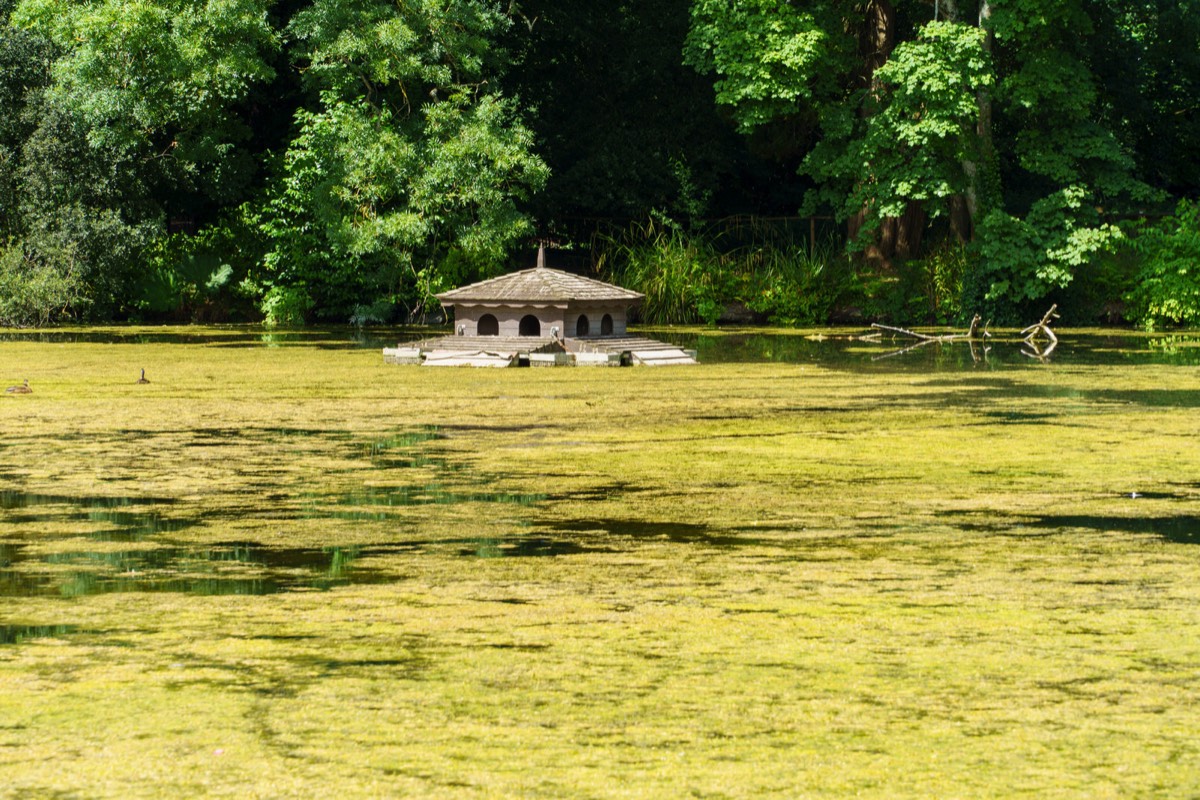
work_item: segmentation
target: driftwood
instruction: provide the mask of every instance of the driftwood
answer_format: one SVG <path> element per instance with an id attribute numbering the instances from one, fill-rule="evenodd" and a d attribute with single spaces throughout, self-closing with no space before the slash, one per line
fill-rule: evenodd
<path id="1" fill-rule="evenodd" d="M 971 324 L 966 333 L 944 333 L 940 336 L 931 336 L 926 333 L 920 333 L 900 327 L 871 323 L 871 327 L 878 331 L 886 331 L 917 339 L 917 343 L 901 349 L 875 356 L 871 361 L 876 361 L 907 353 L 935 342 L 955 342 L 964 339 L 971 343 L 971 356 L 973 360 L 979 361 L 979 354 L 975 343 L 992 336 L 986 324 L 979 331 L 979 321 L 984 319 L 977 314 L 971 318 Z M 988 355 L 989 347 L 983 347 L 984 356 Z"/>
<path id="2" fill-rule="evenodd" d="M 980 315 L 975 314 L 966 333 L 959 333 L 939 335 L 928 335 L 902 328 L 873 323 L 871 327 L 876 330 L 889 332 L 909 337 L 917 340 L 914 344 L 876 357 L 871 360 L 877 360 L 897 356 L 920 348 L 932 343 L 952 342 L 958 340 L 967 340 L 971 342 L 971 350 L 973 358 L 978 361 L 979 357 L 975 347 L 976 342 L 991 336 L 985 323 L 982 331 L 978 328 L 981 320 Z M 984 356 L 989 348 L 984 347 Z"/>
<path id="3" fill-rule="evenodd" d="M 1025 341 L 1032 343 L 1039 334 L 1043 334 L 1049 339 L 1052 344 L 1056 344 L 1058 340 L 1057 337 L 1051 329 L 1050 324 L 1053 319 L 1058 319 L 1060 315 L 1056 313 L 1057 304 L 1053 304 L 1050 308 L 1039 322 L 1026 328 L 1021 331 Z"/>
<path id="4" fill-rule="evenodd" d="M 973 339 L 990 337 L 992 335 L 987 331 L 987 327 L 985 323 L 983 331 L 979 331 L 980 315 L 975 314 L 966 333 L 960 333 L 940 335 L 928 335 L 906 329 L 876 323 L 872 323 L 871 327 L 878 330 L 887 331 L 916 339 L 922 342 L 943 342 L 966 338 Z"/>
<path id="5" fill-rule="evenodd" d="M 1024 343 L 1028 350 L 1023 349 L 1022 354 L 1030 358 L 1046 363 L 1058 344 L 1058 338 L 1050 327 L 1051 321 L 1060 317 L 1056 312 L 1057 304 L 1053 304 L 1039 322 L 1022 330 L 1021 333 L 1024 337 Z M 1045 345 L 1040 344 L 1038 339 L 1039 335 L 1044 335 L 1048 341 Z"/>
<path id="6" fill-rule="evenodd" d="M 874 330 L 912 338 L 914 343 L 906 347 L 874 357 L 873 361 L 905 354 L 935 342 L 939 343 L 966 340 L 970 343 L 972 356 L 975 361 L 980 361 L 980 352 L 975 345 L 983 341 L 982 354 L 985 358 L 990 348 L 986 344 L 986 339 L 992 337 L 985 323 L 980 330 L 981 316 L 975 314 L 967 332 L 937 335 L 926 334 L 902 328 L 875 323 L 871 325 Z M 1022 355 L 1046 363 L 1058 344 L 1058 338 L 1049 325 L 1060 316 L 1054 303 L 1040 321 L 1022 330 L 1023 344 Z"/>

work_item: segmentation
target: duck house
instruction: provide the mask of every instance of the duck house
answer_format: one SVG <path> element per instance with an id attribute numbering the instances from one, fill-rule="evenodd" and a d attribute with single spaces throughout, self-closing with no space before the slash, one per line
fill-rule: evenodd
<path id="1" fill-rule="evenodd" d="M 436 297 L 454 317 L 454 334 L 384 349 L 387 363 L 420 363 L 430 366 L 479 366 L 656 365 L 696 363 L 694 354 L 669 344 L 627 334 L 628 311 L 640 303 L 644 295 L 608 283 L 547 267 L 544 248 L 539 250 L 535 267 L 443 292 Z"/>

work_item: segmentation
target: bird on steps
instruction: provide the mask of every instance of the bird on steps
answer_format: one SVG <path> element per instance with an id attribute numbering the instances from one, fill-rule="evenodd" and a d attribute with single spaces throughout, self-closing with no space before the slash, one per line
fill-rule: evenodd
<path id="1" fill-rule="evenodd" d="M 28 379 L 25 379 L 23 385 L 19 385 L 11 386 L 6 389 L 6 393 L 11 394 L 27 394 L 32 393 L 32 389 L 30 388 Z"/>
<path id="2" fill-rule="evenodd" d="M 149 384 L 150 382 L 145 376 L 145 371 L 142 367 L 140 377 L 136 383 L 141 384 Z"/>

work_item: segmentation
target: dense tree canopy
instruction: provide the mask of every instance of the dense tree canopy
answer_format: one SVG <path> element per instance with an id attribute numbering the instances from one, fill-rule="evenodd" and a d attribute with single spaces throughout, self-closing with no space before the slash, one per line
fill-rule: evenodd
<path id="1" fill-rule="evenodd" d="M 739 213 L 828 216 L 840 221 L 859 290 L 923 264 L 929 286 L 912 292 L 956 296 L 955 308 L 1009 313 L 1083 286 L 1146 321 L 1187 322 L 1198 278 L 1189 268 L 1187 225 L 1200 181 L 1200 17 L 1189 0 L 649 0 L 604 5 L 577 0 L 200 0 L 0 0 L 0 323 L 23 323 L 75 318 L 206 317 L 388 321 L 421 312 L 433 291 L 501 269 L 536 234 L 585 245 L 602 219 L 609 227 L 653 218 L 691 236 L 712 238 L 703 220 Z M 764 267 L 761 255 L 746 258 L 737 279 L 688 272 L 712 307 L 720 288 L 751 285 L 771 298 L 792 292 Z M 1174 209 L 1167 222 L 1122 229 L 1124 221 Z M 1141 240 L 1121 258 L 1106 257 L 1131 237 Z M 829 270 L 801 284 L 836 281 Z"/>
<path id="2" fill-rule="evenodd" d="M 1012 303 L 1038 299 L 1069 284 L 1074 272 L 1118 235 L 1114 227 L 1102 222 L 1100 209 L 1135 209 L 1157 198 L 1138 168 L 1130 134 L 1149 119 L 1136 120 L 1107 93 L 1103 75 L 1095 68 L 1110 58 L 1096 44 L 1110 40 L 1121 43 L 1135 68 L 1149 53 L 1149 22 L 1180 21 L 1182 4 L 1123 4 L 1073 0 L 1050 4 L 1025 0 L 980 0 L 976 2 L 808 2 L 696 0 L 688 49 L 689 62 L 717 77 L 718 101 L 729 106 L 742 129 L 752 129 L 781 117 L 802 117 L 820 132 L 802 167 L 816 182 L 808 208 L 827 207 L 851 222 L 857 243 L 879 260 L 916 255 L 930 219 L 945 217 L 960 240 L 978 236 L 983 253 L 978 300 Z M 1143 104 L 1139 110 L 1165 124 L 1162 114 Z M 1196 23 L 1192 21 L 1191 50 L 1196 49 Z M 1190 160 L 1183 151 L 1174 160 Z"/>

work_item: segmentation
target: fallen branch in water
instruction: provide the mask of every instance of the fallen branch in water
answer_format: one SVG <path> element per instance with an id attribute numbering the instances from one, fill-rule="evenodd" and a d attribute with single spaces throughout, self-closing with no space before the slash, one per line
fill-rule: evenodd
<path id="1" fill-rule="evenodd" d="M 935 342 L 939 343 L 966 340 L 971 343 L 971 354 L 976 363 L 981 359 L 975 347 L 976 342 L 991 336 L 985 323 L 982 332 L 979 328 L 980 315 L 975 314 L 966 333 L 960 333 L 937 335 L 928 335 L 906 329 L 874 323 L 870 327 L 882 331 L 886 331 L 910 337 L 918 340 L 913 344 L 901 349 L 874 357 L 873 361 L 901 355 Z M 983 350 L 985 358 L 989 349 L 986 345 Z"/>
<path id="2" fill-rule="evenodd" d="M 1057 319 L 1061 316 L 1056 313 L 1057 304 L 1053 304 L 1050 308 L 1039 322 L 1026 328 L 1021 331 L 1025 341 L 1032 344 L 1039 333 L 1044 335 L 1049 339 L 1052 344 L 1056 344 L 1058 340 L 1056 336 L 1049 326 L 1053 319 Z"/>
<path id="3" fill-rule="evenodd" d="M 1057 304 L 1053 304 L 1039 322 L 1026 328 L 1020 332 L 1024 335 L 1024 343 L 1030 351 L 1022 350 L 1022 354 L 1046 364 L 1058 343 L 1058 338 L 1050 328 L 1050 324 L 1053 319 L 1058 319 L 1060 315 L 1056 314 Z M 1039 333 L 1043 335 L 1049 340 L 1045 347 L 1040 346 L 1038 340 Z"/>
<path id="4" fill-rule="evenodd" d="M 876 323 L 872 323 L 871 327 L 877 329 L 911 337 L 924 342 L 942 342 L 965 338 L 972 339 L 991 337 L 986 324 L 981 332 L 978 327 L 981 320 L 980 315 L 975 314 L 966 333 L 961 333 L 938 335 L 928 335 L 906 329 Z"/>

